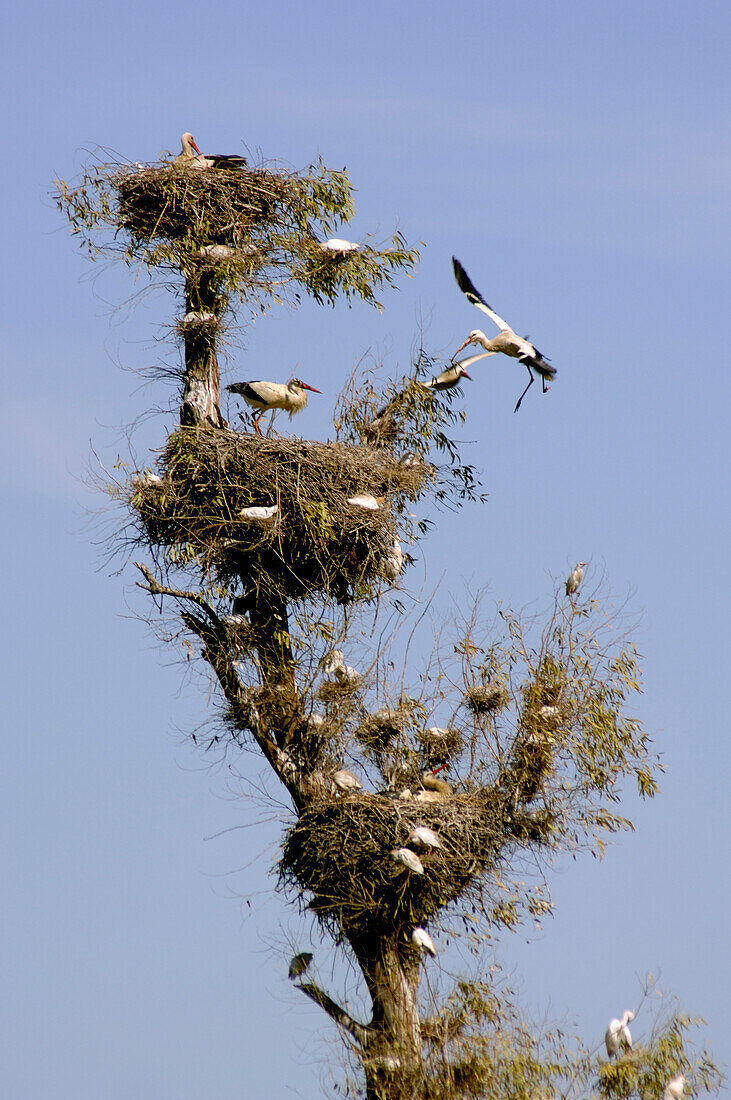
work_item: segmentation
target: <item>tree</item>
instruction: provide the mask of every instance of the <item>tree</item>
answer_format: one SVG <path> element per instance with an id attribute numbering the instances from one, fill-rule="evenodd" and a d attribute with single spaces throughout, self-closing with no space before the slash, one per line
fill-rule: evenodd
<path id="1" fill-rule="evenodd" d="M 180 302 L 176 331 L 182 343 L 179 426 L 170 433 L 156 466 L 113 488 L 129 515 L 123 545 L 146 548 L 139 583 L 159 607 L 173 605 L 193 657 L 213 672 L 222 700 L 222 725 L 210 742 L 260 753 L 292 805 L 279 871 L 280 888 L 304 907 L 357 967 L 370 1010 L 358 1020 L 310 975 L 306 952 L 297 956 L 291 976 L 338 1026 L 357 1070 L 347 1088 L 372 1100 L 581 1095 L 660 1097 L 668 1080 L 682 1071 L 695 1091 L 715 1087 L 719 1075 L 707 1053 L 695 1058 L 683 1038 L 693 1021 L 677 1013 L 659 1023 L 651 1041 L 608 1063 L 556 1032 L 534 1036 L 504 988 L 469 976 L 429 999 L 420 984 L 433 947 L 427 928 L 459 931 L 473 946 L 522 920 L 551 912 L 543 878 L 523 886 L 525 864 L 545 870 L 556 851 L 602 851 L 607 835 L 631 826 L 616 807 L 624 780 L 635 784 L 642 798 L 655 795 L 660 767 L 644 731 L 626 709 L 640 682 L 636 651 L 616 633 L 599 600 L 557 597 L 544 622 L 527 623 L 505 612 L 488 625 L 478 599 L 452 637 L 437 638 L 431 660 L 414 676 L 405 671 L 411 625 L 400 585 L 411 547 L 433 522 L 408 510 L 431 502 L 454 509 L 481 498 L 476 472 L 464 463 L 450 430 L 459 417 L 451 391 L 437 392 L 426 383 L 439 364 L 423 350 L 409 375 L 380 388 L 372 377 L 352 380 L 336 408 L 334 441 L 318 442 L 233 430 L 220 411 L 218 353 L 226 321 L 239 302 L 294 306 L 303 292 L 322 304 L 358 297 L 369 302 L 418 256 L 397 233 L 388 246 L 323 247 L 323 239 L 353 215 L 350 180 L 318 163 L 299 174 L 272 165 L 199 168 L 165 161 L 151 166 L 92 164 L 75 187 L 59 183 L 57 201 L 90 254 L 116 253 L 170 287 Z"/>

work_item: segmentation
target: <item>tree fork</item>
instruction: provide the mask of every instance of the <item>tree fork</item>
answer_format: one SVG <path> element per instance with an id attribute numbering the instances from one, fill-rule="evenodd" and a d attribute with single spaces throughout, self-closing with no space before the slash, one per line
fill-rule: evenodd
<path id="1" fill-rule="evenodd" d="M 212 276 L 202 273 L 186 278 L 185 307 L 186 315 L 195 314 L 202 318 L 209 314 L 215 318 L 213 329 L 204 323 L 186 325 L 184 332 L 185 364 L 185 377 L 180 416 L 181 426 L 211 426 L 224 429 L 227 425 L 220 411 L 220 379 L 216 348 L 216 331 L 219 319 L 226 305 L 225 298 L 220 294 Z"/>

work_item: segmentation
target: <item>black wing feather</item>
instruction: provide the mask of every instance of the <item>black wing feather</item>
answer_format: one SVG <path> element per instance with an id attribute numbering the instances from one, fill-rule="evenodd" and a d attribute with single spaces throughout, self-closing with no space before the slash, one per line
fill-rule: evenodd
<path id="1" fill-rule="evenodd" d="M 455 277 L 460 289 L 473 305 L 481 304 L 492 310 L 492 309 L 474 285 L 468 275 L 466 271 L 457 258 L 453 257 L 453 264 Z"/>

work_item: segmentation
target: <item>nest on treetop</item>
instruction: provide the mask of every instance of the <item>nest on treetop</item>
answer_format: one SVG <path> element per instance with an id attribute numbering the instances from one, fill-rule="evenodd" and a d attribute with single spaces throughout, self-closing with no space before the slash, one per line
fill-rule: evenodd
<path id="1" fill-rule="evenodd" d="M 391 799 L 382 795 L 361 792 L 350 797 L 324 796 L 309 803 L 287 836 L 279 871 L 285 884 L 298 892 L 308 907 L 333 933 L 359 937 L 376 936 L 398 929 L 408 932 L 423 924 L 460 895 L 478 873 L 487 867 L 504 845 L 506 830 L 503 822 L 505 801 L 500 793 L 485 791 L 455 795 L 440 804 Z M 425 874 L 411 872 L 392 859 L 390 852 L 405 845 L 413 828 L 424 824 L 437 833 L 444 848 L 418 852 Z"/>
<path id="2" fill-rule="evenodd" d="M 289 437 L 272 439 L 220 429 L 182 428 L 170 437 L 158 464 L 160 480 L 144 475 L 134 477 L 129 499 L 142 524 L 142 539 L 152 546 L 164 548 L 169 565 L 191 565 L 236 590 L 241 578 L 246 592 L 269 591 L 283 599 L 302 599 L 319 591 L 346 603 L 352 596 L 369 596 L 375 582 L 393 580 L 390 558 L 404 501 L 415 499 L 431 470 L 426 464 L 404 466 L 386 452 L 334 443 L 309 442 Z M 251 522 L 240 516 L 242 508 L 277 506 L 276 516 L 269 522 Z M 368 493 L 382 502 L 373 512 L 347 503 L 349 497 Z"/>

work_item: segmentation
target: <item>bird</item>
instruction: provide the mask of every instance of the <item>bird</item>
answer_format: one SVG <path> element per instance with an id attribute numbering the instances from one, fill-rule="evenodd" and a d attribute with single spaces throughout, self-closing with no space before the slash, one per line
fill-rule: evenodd
<path id="1" fill-rule="evenodd" d="M 497 354 L 497 352 L 486 351 L 466 358 L 456 363 L 427 382 L 421 384 L 426 388 L 438 391 L 452 389 L 464 378 L 472 380 L 466 369 L 478 360 Z"/>
<path id="2" fill-rule="evenodd" d="M 357 507 L 369 511 L 375 511 L 380 510 L 381 504 L 377 498 L 370 494 L 359 494 L 347 499 L 346 503 L 354 507 Z"/>
<path id="3" fill-rule="evenodd" d="M 328 656 L 323 666 L 323 674 L 330 679 L 334 679 L 341 683 L 348 684 L 357 684 L 361 678 L 360 674 L 351 666 L 345 664 L 342 651 L 338 650 L 333 650 Z"/>
<path id="4" fill-rule="evenodd" d="M 221 262 L 233 259 L 236 255 L 236 249 L 227 245 L 219 244 L 211 244 L 199 247 L 199 253 L 203 259 L 207 259 L 213 261 Z"/>
<path id="5" fill-rule="evenodd" d="M 341 257 L 360 250 L 360 245 L 343 239 L 333 238 L 323 242 L 319 242 L 318 246 L 320 250 L 327 255 L 335 257 Z"/>
<path id="6" fill-rule="evenodd" d="M 420 951 L 426 953 L 436 958 L 437 952 L 433 941 L 425 929 L 418 927 L 413 930 L 411 937 L 412 944 Z"/>
<path id="7" fill-rule="evenodd" d="M 304 390 L 319 393 L 322 392 L 296 378 L 293 378 L 286 384 L 257 380 L 235 383 L 227 386 L 227 391 L 241 397 L 253 408 L 257 410 L 253 417 L 255 432 L 260 435 L 259 421 L 266 411 L 283 409 L 289 413 L 290 418 L 305 407 L 307 403 L 307 396 Z"/>
<path id="8" fill-rule="evenodd" d="M 295 981 L 307 972 L 314 955 L 310 952 L 300 952 L 293 957 L 289 964 L 288 977 L 290 981 Z"/>
<path id="9" fill-rule="evenodd" d="M 620 1050 L 632 1050 L 631 1034 L 627 1025 L 634 1019 L 634 1013 L 630 1010 L 626 1010 L 621 1019 L 615 1018 L 609 1021 L 605 1034 L 605 1044 L 609 1058 L 619 1054 Z"/>
<path id="10" fill-rule="evenodd" d="M 491 340 L 479 329 L 474 329 L 456 351 L 455 355 L 470 343 L 478 343 L 489 352 L 501 352 L 517 359 L 527 367 L 531 379 L 514 407 L 516 413 L 526 393 L 535 380 L 534 370 L 541 376 L 543 392 L 548 390 L 547 382 L 556 376 L 557 371 L 543 356 L 531 342 L 518 336 L 507 323 L 495 313 L 477 290 L 457 258 L 453 257 L 454 272 L 458 285 L 469 301 L 488 316 L 501 331 Z"/>
<path id="11" fill-rule="evenodd" d="M 237 154 L 202 154 L 199 149 L 191 132 L 184 132 L 181 137 L 181 152 L 173 159 L 173 164 L 180 167 L 199 169 L 214 168 L 239 168 L 248 166 L 246 158 Z"/>
<path id="12" fill-rule="evenodd" d="M 354 774 L 344 769 L 335 772 L 332 777 L 333 783 L 336 788 L 344 792 L 351 792 L 363 789 L 363 785 Z"/>
<path id="13" fill-rule="evenodd" d="M 412 872 L 420 875 L 424 873 L 424 867 L 420 859 L 411 851 L 406 846 L 398 849 L 391 851 L 390 855 L 393 860 Z"/>
<path id="14" fill-rule="evenodd" d="M 449 797 L 452 793 L 451 786 L 445 781 L 430 772 L 423 774 L 422 781 L 422 785 L 425 790 L 437 793 L 445 797 Z"/>
<path id="15" fill-rule="evenodd" d="M 663 1093 L 663 1100 L 682 1100 L 686 1079 L 683 1074 L 678 1074 L 666 1084 Z"/>
<path id="16" fill-rule="evenodd" d="M 271 506 L 252 506 L 241 509 L 238 513 L 238 517 L 247 521 L 260 524 L 270 524 L 275 522 L 277 517 L 278 509 L 277 505 Z"/>
<path id="17" fill-rule="evenodd" d="M 399 539 L 394 539 L 392 548 L 389 554 L 383 559 L 382 566 L 382 572 L 386 579 L 390 581 L 395 581 L 399 576 L 403 570 L 403 553 Z"/>
<path id="18" fill-rule="evenodd" d="M 407 841 L 407 845 L 429 849 L 440 849 L 443 847 L 439 838 L 433 830 L 425 826 L 418 826 L 410 834 Z"/>
<path id="19" fill-rule="evenodd" d="M 583 569 L 587 562 L 579 561 L 565 582 L 565 589 L 566 595 L 571 596 L 577 591 L 583 580 Z"/>

